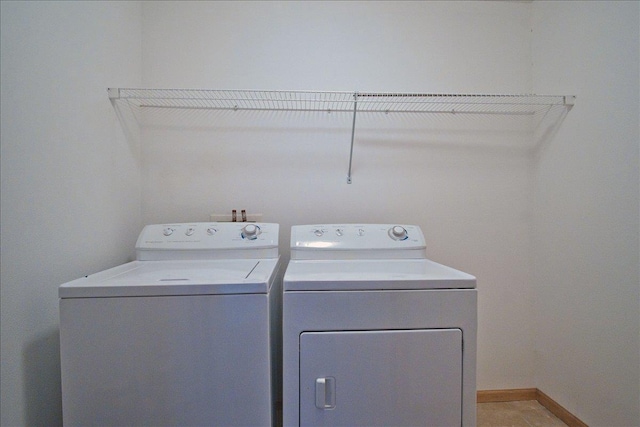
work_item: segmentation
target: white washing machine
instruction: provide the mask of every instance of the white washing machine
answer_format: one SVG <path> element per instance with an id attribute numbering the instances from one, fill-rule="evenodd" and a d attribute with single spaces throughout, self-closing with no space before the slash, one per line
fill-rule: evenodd
<path id="1" fill-rule="evenodd" d="M 209 223 L 146 225 L 137 240 L 135 261 L 61 285 L 59 289 L 63 419 L 65 426 L 111 425 L 116 426 L 271 426 L 274 418 L 272 364 L 273 340 L 279 329 L 276 310 L 281 289 L 278 284 L 278 224 Z"/>
<path id="2" fill-rule="evenodd" d="M 476 426 L 476 366 L 477 295 L 475 277 L 426 259 L 425 242 L 420 227 L 408 225 L 351 224 L 347 225 L 308 225 L 291 227 L 291 259 L 285 274 L 283 284 L 283 416 L 284 426 Z"/>

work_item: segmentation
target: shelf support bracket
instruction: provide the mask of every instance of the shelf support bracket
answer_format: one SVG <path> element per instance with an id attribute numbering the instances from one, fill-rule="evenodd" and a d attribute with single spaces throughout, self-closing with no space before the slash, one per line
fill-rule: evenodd
<path id="1" fill-rule="evenodd" d="M 358 92 L 353 93 L 354 101 L 353 113 L 352 130 L 351 135 L 350 152 L 349 163 L 347 181 L 348 185 L 352 183 L 352 177 L 351 179 L 352 171 L 353 148 L 354 146 L 355 126 L 356 120 L 357 108 Z"/>

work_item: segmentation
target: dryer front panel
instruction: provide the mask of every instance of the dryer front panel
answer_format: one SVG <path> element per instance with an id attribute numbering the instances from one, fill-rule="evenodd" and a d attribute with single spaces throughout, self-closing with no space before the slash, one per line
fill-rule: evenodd
<path id="1" fill-rule="evenodd" d="M 419 425 L 460 426 L 462 413 L 462 331 L 458 329 L 420 329 L 413 330 L 340 331 L 326 332 L 304 332 L 300 336 L 300 426 L 415 426 Z"/>

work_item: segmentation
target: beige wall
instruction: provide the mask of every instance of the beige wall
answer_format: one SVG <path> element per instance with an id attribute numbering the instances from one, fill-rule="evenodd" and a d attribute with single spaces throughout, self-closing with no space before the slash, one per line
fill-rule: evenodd
<path id="1" fill-rule="evenodd" d="M 539 92 L 563 90 L 577 95 L 577 101 L 553 140 L 542 146 L 537 154 L 535 185 L 535 223 L 534 258 L 536 386 L 555 399 L 589 425 L 631 426 L 640 424 L 640 313 L 639 222 L 640 75 L 639 71 L 640 31 L 640 2 L 533 2 L 533 53 L 534 91 Z"/>
<path id="2" fill-rule="evenodd" d="M 1 278 L 1 422 L 3 426 L 61 425 L 61 407 L 57 286 L 63 282 L 127 261 L 133 254 L 133 246 L 141 226 L 139 144 L 126 138 L 105 93 L 109 85 L 141 85 L 141 5 L 123 2 L 2 2 L 1 6 Z"/>

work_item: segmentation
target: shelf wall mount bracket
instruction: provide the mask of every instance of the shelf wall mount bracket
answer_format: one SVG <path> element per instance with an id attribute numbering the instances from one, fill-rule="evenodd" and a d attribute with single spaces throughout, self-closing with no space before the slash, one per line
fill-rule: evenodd
<path id="1" fill-rule="evenodd" d="M 113 100 L 121 98 L 120 97 L 120 89 L 118 88 L 108 88 L 107 90 L 109 99 Z"/>
<path id="2" fill-rule="evenodd" d="M 575 95 L 567 95 L 563 96 L 563 103 L 565 107 L 569 110 L 575 105 L 576 97 Z"/>

